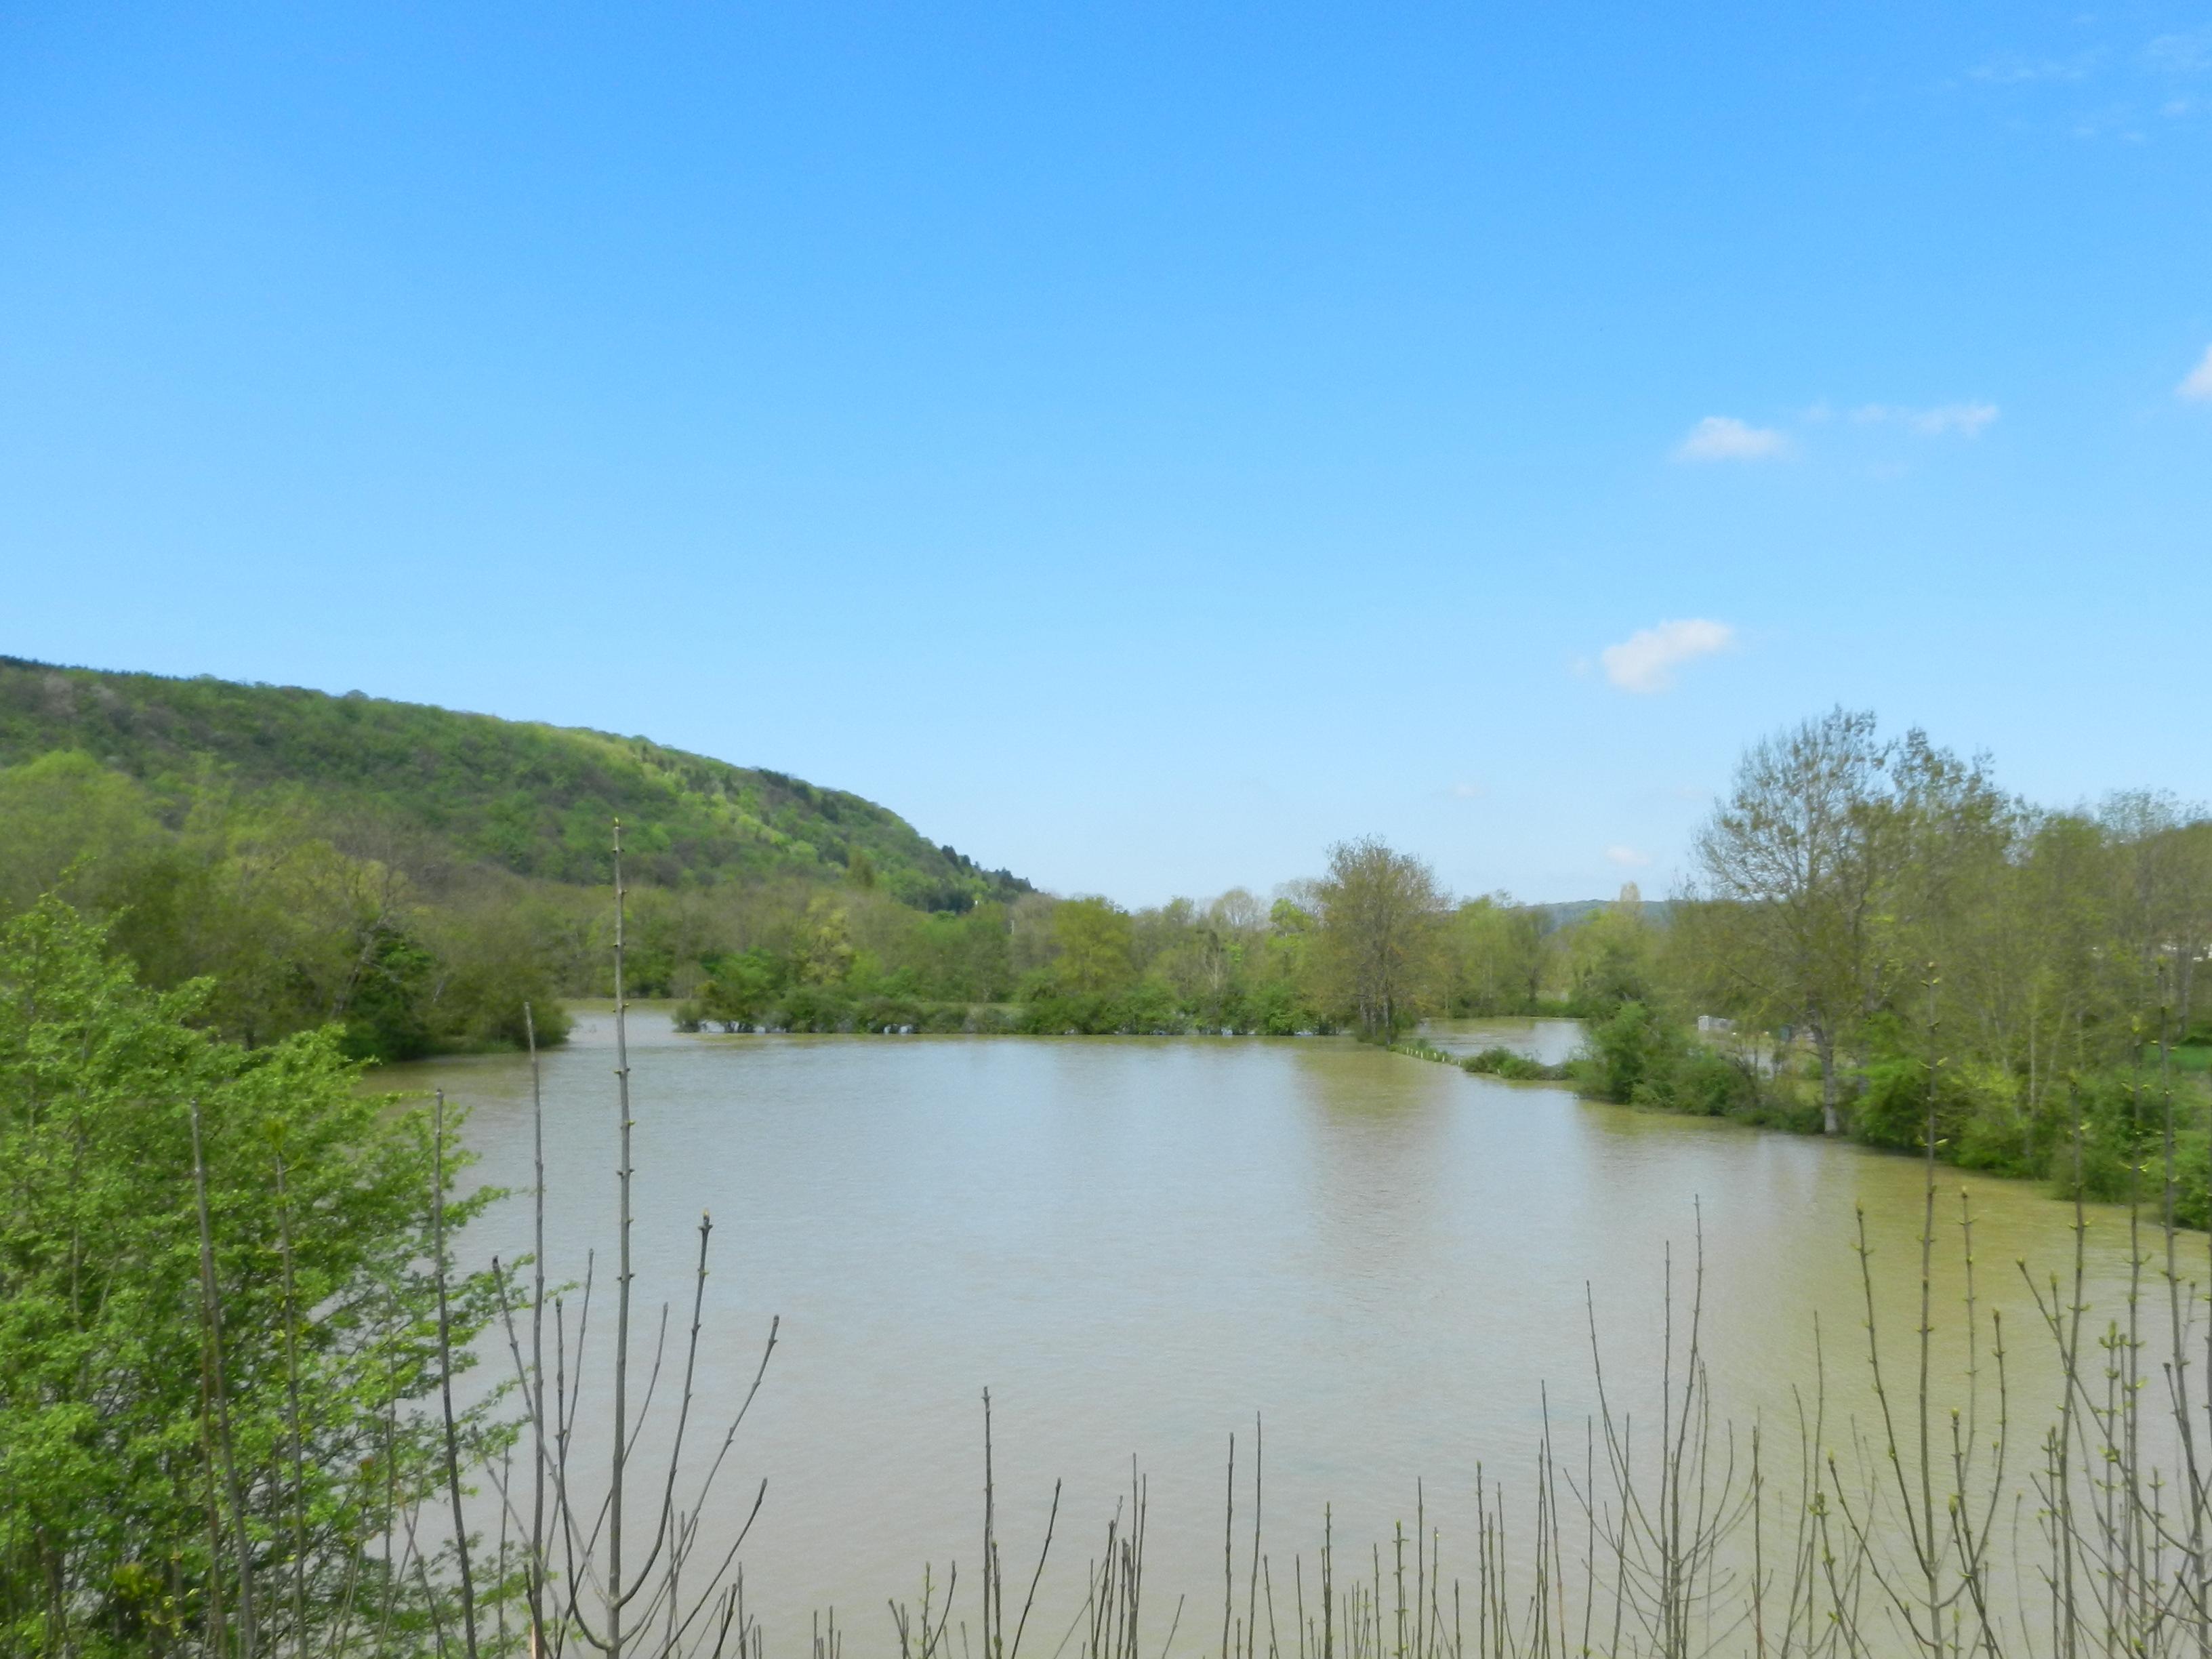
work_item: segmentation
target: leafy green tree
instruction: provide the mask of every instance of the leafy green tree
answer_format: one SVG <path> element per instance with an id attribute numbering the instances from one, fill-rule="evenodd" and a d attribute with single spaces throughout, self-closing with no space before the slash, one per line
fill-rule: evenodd
<path id="1" fill-rule="evenodd" d="M 380 927 L 364 943 L 351 977 L 334 1011 L 342 1021 L 342 1048 L 349 1058 L 375 1062 L 419 1059 L 431 1051 L 431 1031 L 424 1008 L 436 964 L 431 955 L 399 927 Z"/>
<path id="2" fill-rule="evenodd" d="M 1331 1000 L 1352 1013 L 1363 1034 L 1388 1036 L 1410 1025 L 1441 981 L 1443 964 L 1442 921 L 1447 902 L 1430 866 L 1415 857 L 1396 852 L 1378 839 L 1368 838 L 1331 847 L 1328 875 L 1316 886 L 1320 913 L 1317 964 Z"/>
<path id="3" fill-rule="evenodd" d="M 169 838 L 157 817 L 153 799 L 143 787 L 82 753 L 65 750 L 46 754 L 23 765 L 0 769 L 0 911 L 18 912 L 50 891 L 64 891 L 81 905 L 109 909 L 139 896 Z"/>
<path id="4" fill-rule="evenodd" d="M 441 1382 L 431 1206 L 442 1189 L 448 1236 L 493 1195 L 453 1198 L 458 1158 L 436 1162 L 422 1114 L 364 1093 L 331 1033 L 305 1033 L 250 1053 L 198 1028 L 207 987 L 148 991 L 94 924 L 50 898 L 33 905 L 0 932 L 0 1158 L 9 1194 L 0 1212 L 0 1651 L 88 1654 L 231 1651 L 258 1626 L 261 1650 L 339 1650 L 388 1617 L 406 1640 L 420 1631 L 431 1580 L 387 1578 L 391 1534 L 439 1480 L 441 1436 L 419 1406 Z M 492 1310 L 493 1285 L 477 1278 L 457 1284 L 449 1352 L 457 1368 Z M 462 1421 L 464 1439 L 483 1444 L 482 1412 Z"/>
<path id="5" fill-rule="evenodd" d="M 1874 715 L 1838 709 L 1752 746 L 1742 757 L 1729 795 L 1717 806 L 1697 842 L 1705 896 L 1728 904 L 1737 924 L 1727 957 L 1741 993 L 1777 1022 L 1802 1025 L 1821 1062 L 1825 1130 L 1833 1135 L 1842 1128 L 1839 1060 L 1885 994 L 1889 965 L 1879 926 L 1898 864 L 1899 845 L 1889 778 L 1895 747 L 1877 739 Z"/>
<path id="6" fill-rule="evenodd" d="M 1645 920 L 1640 894 L 1634 884 L 1626 884 L 1615 903 L 1596 909 L 1564 934 L 1558 943 L 1566 960 L 1570 1004 L 1578 1014 L 1602 1018 L 1625 1002 L 1649 1002 L 1656 996 L 1656 944 L 1651 928 Z"/>
<path id="7" fill-rule="evenodd" d="M 1492 1014 L 1524 1012 L 1537 1004 L 1544 971 L 1544 930 L 1541 913 L 1534 908 L 1516 905 L 1502 892 L 1462 901 L 1450 917 L 1446 931 L 1452 1009 L 1455 1013 Z"/>
<path id="8" fill-rule="evenodd" d="M 805 985 L 832 986 L 843 982 L 855 958 L 846 909 L 826 896 L 817 897 L 808 907 L 796 960 L 798 980 Z"/>
<path id="9" fill-rule="evenodd" d="M 1085 897 L 1062 902 L 1053 913 L 1052 927 L 1057 951 L 1053 969 L 1058 984 L 1079 996 L 1108 994 L 1125 985 L 1133 975 L 1132 952 L 1135 928 L 1128 914 L 1102 897 Z"/>

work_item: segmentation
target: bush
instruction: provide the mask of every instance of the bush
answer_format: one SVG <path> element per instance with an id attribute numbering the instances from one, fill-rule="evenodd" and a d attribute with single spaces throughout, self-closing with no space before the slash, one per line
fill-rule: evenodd
<path id="1" fill-rule="evenodd" d="M 784 994 L 780 1016 L 774 1023 L 792 1032 L 833 1033 L 852 1030 L 856 1016 L 850 1000 L 842 992 L 823 985 L 799 985 Z"/>
<path id="2" fill-rule="evenodd" d="M 1611 1016 L 1589 1028 L 1587 1053 L 1572 1067 L 1575 1076 L 1589 1091 L 1606 1099 L 1624 1103 L 1637 1102 L 1639 1090 L 1657 1097 L 1647 1103 L 1664 1103 L 1668 1090 L 1657 1086 L 1666 1080 L 1687 1040 L 1679 1030 L 1669 1030 L 1649 1005 L 1632 1000 L 1620 1004 Z"/>
<path id="3" fill-rule="evenodd" d="M 1547 1065 L 1502 1046 L 1493 1046 L 1461 1060 L 1462 1068 L 1471 1074 L 1496 1076 L 1506 1080 L 1521 1081 L 1556 1080 L 1566 1075 L 1566 1067 Z"/>
<path id="4" fill-rule="evenodd" d="M 1301 1003 L 1295 986 L 1289 980 L 1273 980 L 1255 988 L 1246 997 L 1243 1015 L 1243 1028 L 1268 1036 L 1291 1036 L 1298 1031 L 1320 1029 L 1323 1024 L 1313 1011 Z"/>
<path id="5" fill-rule="evenodd" d="M 1669 1097 L 1666 1103 L 1673 1109 L 1696 1115 L 1746 1118 L 1755 1115 L 1760 1100 L 1757 1080 L 1746 1067 L 1706 1047 L 1695 1046 L 1678 1059 L 1664 1085 Z"/>
<path id="6" fill-rule="evenodd" d="M 58 901 L 41 901 L 0 932 L 0 1160 L 9 1182 L 0 1246 L 0 1653 L 219 1651 L 208 1607 L 239 1601 L 234 1558 L 209 1543 L 215 1512 L 266 1545 L 254 1570 L 264 1597 L 283 1580 L 297 1516 L 308 1515 L 300 1650 L 337 1650 L 357 1638 L 363 1611 L 386 1606 L 416 1628 L 429 1588 L 384 1578 L 377 1534 L 434 1492 L 441 1440 L 423 1405 L 440 1379 L 429 1192 L 442 1188 L 447 1229 L 460 1226 L 498 1194 L 453 1195 L 462 1161 L 447 1148 L 441 1168 L 422 1112 L 365 1092 L 335 1030 L 302 1032 L 250 1052 L 199 1030 L 210 986 L 153 993 L 108 951 L 107 934 Z M 216 1498 L 207 1407 L 210 1297 L 220 1310 L 223 1450 L 240 1465 L 233 1492 Z M 464 1367 L 496 1300 L 489 1275 L 451 1281 L 453 1349 Z M 459 1425 L 474 1449 L 488 1401 Z"/>

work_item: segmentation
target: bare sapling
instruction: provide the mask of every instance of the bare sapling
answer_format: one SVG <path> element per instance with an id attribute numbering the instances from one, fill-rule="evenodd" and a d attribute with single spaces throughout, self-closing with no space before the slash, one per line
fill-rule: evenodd
<path id="1" fill-rule="evenodd" d="M 526 1038 L 531 1048 L 534 1179 L 533 1261 L 526 1293 L 495 1261 L 501 1317 L 521 1398 L 532 1467 L 527 1502 L 503 1468 L 492 1474 L 522 1549 L 532 1659 L 560 1659 L 573 1640 L 611 1659 L 707 1659 L 755 1654 L 763 1636 L 745 1608 L 738 1558 L 766 1498 L 763 1480 L 743 1511 L 728 1511 L 714 1497 L 777 1342 L 780 1322 L 772 1321 L 754 1373 L 715 1440 L 694 1457 L 713 1219 L 701 1215 L 681 1355 L 671 1368 L 671 1307 L 661 1304 L 641 1392 L 633 1400 L 633 1362 L 647 1352 L 635 1333 L 635 1132 L 628 1046 L 626 901 L 618 823 L 614 829 L 613 1012 L 617 1145 L 614 1331 L 611 1337 L 607 1480 L 595 1492 L 575 1466 L 579 1418 L 588 1399 L 594 1267 L 588 1256 L 571 1331 L 568 1294 L 546 1280 L 544 1091 L 532 1014 L 526 1008 Z M 654 1422 L 666 1443 L 648 1479 L 635 1460 Z M 842 1652 L 842 1635 L 833 1623 L 819 1638 L 823 1659 Z M 516 1316 L 526 1299 L 529 1317 L 528 1352 Z M 665 1375 L 674 1390 L 664 1411 L 655 1412 Z"/>
<path id="2" fill-rule="evenodd" d="M 440 1089 L 434 1092 L 433 1113 L 433 1153 L 430 1185 L 432 1239 L 434 1268 L 441 1401 L 442 1418 L 444 1472 L 452 1509 L 464 1648 L 467 1659 L 477 1659 L 478 1648 L 474 1583 L 465 1507 L 459 1430 L 453 1394 L 453 1364 L 444 1215 L 444 1189 L 446 1182 L 445 1093 Z"/>

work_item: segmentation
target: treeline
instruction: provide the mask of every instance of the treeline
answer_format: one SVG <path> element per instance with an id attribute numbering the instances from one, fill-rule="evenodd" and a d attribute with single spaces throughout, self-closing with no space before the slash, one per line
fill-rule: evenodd
<path id="1" fill-rule="evenodd" d="M 522 1003 L 535 1002 L 546 1042 L 563 1035 L 558 999 L 605 990 L 611 823 L 620 818 L 647 948 L 640 953 L 648 990 L 667 995 L 699 980 L 702 955 L 746 945 L 823 890 L 860 890 L 904 915 L 951 915 L 1027 894 L 1029 884 L 925 840 L 893 812 L 857 796 L 629 738 L 295 689 L 63 669 L 0 658 L 0 921 L 53 891 L 95 917 L 154 988 L 213 981 L 197 1018 L 249 1048 L 335 1024 L 348 1056 L 379 1060 L 520 1042 Z"/>
<path id="2" fill-rule="evenodd" d="M 1421 861 L 1370 841 L 1338 846 L 1320 878 L 1291 884 L 1266 902 L 1240 888 L 1204 902 L 1186 898 L 1131 911 L 1101 897 L 1028 894 L 1012 903 L 986 902 L 963 915 L 921 915 L 886 901 L 858 880 L 835 892 L 762 892 L 741 912 L 704 895 L 645 896 L 635 922 L 643 985 L 681 997 L 680 1024 L 732 1030 L 1008 1032 L 1097 1035 L 1399 1033 L 1425 1015 L 1565 1011 L 1581 969 L 1547 912 L 1496 895 L 1453 902 Z"/>
<path id="3" fill-rule="evenodd" d="M 342 1052 L 351 1060 L 404 1060 L 439 1050 L 520 1043 L 524 1002 L 536 1004 L 543 1041 L 562 1038 L 564 955 L 597 933 L 579 922 L 580 898 L 451 854 L 434 842 L 374 817 L 333 813 L 305 792 L 243 792 L 212 774 L 166 795 L 80 754 L 61 752 L 0 771 L 0 919 L 25 913 L 48 893 L 104 921 L 109 943 L 156 989 L 208 981 L 192 1017 L 222 1037 L 256 1048 L 319 1027 L 336 1026 Z"/>
<path id="4" fill-rule="evenodd" d="M 524 1002 L 535 1004 L 540 1042 L 559 1043 L 568 1030 L 561 999 L 607 994 L 610 888 L 526 877 L 456 852 L 451 842 L 374 810 L 339 806 L 304 787 L 247 788 L 214 767 L 157 789 L 76 751 L 60 751 L 0 771 L 0 921 L 52 892 L 104 922 L 112 944 L 159 989 L 210 980 L 198 1017 L 222 1036 L 253 1047 L 332 1024 L 349 1058 L 382 1061 L 522 1044 Z M 851 983 L 856 994 L 886 953 L 945 995 L 1002 995 L 1008 906 L 988 900 L 978 909 L 921 909 L 904 901 L 866 852 L 854 849 L 845 864 L 633 888 L 632 992 L 647 997 L 682 996 L 706 981 L 711 964 L 763 949 L 836 950 L 823 936 L 847 926 L 879 948 Z M 805 968 L 800 983 L 822 982 L 818 965 Z"/>
<path id="5" fill-rule="evenodd" d="M 1495 895 L 1452 902 L 1424 864 L 1372 842 L 1339 848 L 1326 873 L 1262 900 L 1244 890 L 1132 911 L 1096 896 L 1063 898 L 1027 890 L 940 908 L 917 907 L 864 849 L 849 849 L 842 864 L 632 884 L 628 921 L 631 994 L 678 1000 L 686 1024 L 757 1030 L 1124 1033 L 1401 1031 L 1424 1015 L 1576 1011 L 1595 969 L 1587 927 L 1557 927 L 1558 912 Z M 219 1035 L 252 1047 L 330 1024 L 349 1058 L 381 1061 L 521 1042 L 522 1005 L 536 1006 L 542 1042 L 564 1035 L 561 999 L 607 994 L 609 889 L 528 877 L 458 852 L 451 841 L 382 811 L 343 805 L 306 787 L 250 787 L 214 764 L 155 786 L 82 753 L 61 750 L 0 771 L 0 919 L 52 892 L 95 918 L 155 988 L 210 981 L 198 1017 Z"/>
<path id="6" fill-rule="evenodd" d="M 1924 1151 L 1932 1085 L 1936 1156 L 1966 1167 L 2050 1179 L 2095 1197 L 2167 1203 L 2191 1225 L 2209 1221 L 2206 1064 L 2212 1060 L 2212 1006 L 2203 970 L 2212 940 L 2212 818 L 2163 794 L 2118 793 L 2094 808 L 2045 809 L 2003 792 L 1983 758 L 1960 758 L 1915 732 L 1885 739 L 1872 715 L 1838 710 L 1753 746 L 1698 837 L 1692 878 L 1658 927 L 1628 903 L 1590 919 L 1577 954 L 1589 965 L 1580 998 L 1592 1020 L 1585 1085 L 1612 1099 L 1847 1136 L 1879 1146 Z M 2159 1167 L 2170 1134 L 2179 1173 L 2170 1194 Z M 1699 1015 L 1733 1022 L 1725 1031 L 1695 1030 Z"/>

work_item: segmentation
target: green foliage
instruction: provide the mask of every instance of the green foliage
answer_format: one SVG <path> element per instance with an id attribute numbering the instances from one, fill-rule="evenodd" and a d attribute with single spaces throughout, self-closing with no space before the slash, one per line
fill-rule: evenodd
<path id="1" fill-rule="evenodd" d="M 1565 989 L 1565 1006 L 1577 1017 L 1603 1021 L 1626 1003 L 1651 1001 L 1657 994 L 1659 945 L 1653 929 L 1646 921 L 1640 894 L 1632 883 L 1613 903 L 1592 908 L 1575 926 L 1561 931 L 1553 943 Z"/>
<path id="2" fill-rule="evenodd" d="M 422 1057 L 432 1050 L 431 1033 L 425 1012 L 426 994 L 436 965 L 434 959 L 400 928 L 385 926 L 373 931 L 362 948 L 343 1010 L 343 1049 L 349 1058 L 366 1060 L 403 1060 Z"/>
<path id="3" fill-rule="evenodd" d="M 243 793 L 311 788 L 326 815 L 361 817 L 435 840 L 458 857 L 567 884 L 597 884 L 609 879 L 609 823 L 626 823 L 632 879 L 664 885 L 795 873 L 810 880 L 846 875 L 919 908 L 957 909 L 1027 890 L 1024 883 L 925 840 L 895 814 L 860 798 L 763 769 L 737 767 L 645 740 L 301 689 L 69 669 L 0 658 L 0 765 L 17 764 L 54 751 L 80 751 L 181 808 L 216 777 Z"/>
<path id="4" fill-rule="evenodd" d="M 524 1003 L 534 1006 L 541 1041 L 558 1042 L 566 1030 L 558 997 L 605 989 L 604 901 L 587 885 L 607 878 L 613 819 L 624 820 L 629 878 L 644 887 L 633 966 L 639 992 L 666 994 L 696 978 L 702 958 L 754 944 L 744 937 L 763 907 L 805 916 L 810 982 L 841 982 L 854 960 L 840 890 L 880 916 L 993 915 L 1027 884 L 924 841 L 896 816 L 859 798 L 629 739 L 293 689 L 56 669 L 0 658 L 0 917 L 52 890 L 110 921 L 114 938 L 158 987 L 213 978 L 202 1017 L 217 1031 L 252 1045 L 336 1022 L 353 1057 L 384 1060 L 521 1041 Z M 964 957 L 957 975 L 975 996 L 1001 990 L 973 936 L 914 923 L 916 945 Z"/>
<path id="5" fill-rule="evenodd" d="M 1589 1026 L 1586 1055 L 1579 1072 L 1586 1089 L 1606 1099 L 1621 1103 L 1663 1101 L 1672 1069 L 1685 1047 L 1682 1033 L 1662 1019 L 1653 1007 L 1633 1000 L 1618 1005 L 1607 1017 Z"/>
<path id="6" fill-rule="evenodd" d="M 2013 1173 L 2040 1172 L 2054 1130 L 2053 1121 L 2035 1121 L 2024 1111 L 2018 1084 L 2003 1069 L 1979 1060 L 1934 1055 L 1934 1130 L 1939 1155 L 1964 1165 Z M 1913 1034 L 1890 1018 L 1875 1027 L 1874 1054 L 1859 1073 L 1860 1091 L 1852 1113 L 1852 1133 L 1867 1144 L 1899 1150 L 1923 1151 L 1929 1133 L 1931 1057 L 1924 1042 L 1912 1053 Z"/>
<path id="7" fill-rule="evenodd" d="M 20 913 L 49 891 L 108 921 L 111 936 L 157 988 L 210 979 L 198 1014 L 213 1030 L 252 1046 L 332 1023 L 344 1026 L 349 1054 L 379 1060 L 520 1040 L 523 1001 L 537 1005 L 542 1039 L 556 1042 L 566 1029 L 541 914 L 513 877 L 443 872 L 434 894 L 403 868 L 401 848 L 341 848 L 336 826 L 286 799 L 239 797 L 209 781 L 180 809 L 165 805 L 150 789 L 77 753 L 55 753 L 0 771 L 0 916 Z"/>
<path id="8" fill-rule="evenodd" d="M 1470 1074 L 1492 1076 L 1509 1081 L 1558 1081 L 1571 1074 L 1566 1067 L 1546 1064 L 1501 1046 L 1492 1046 L 1460 1060 L 1461 1067 Z"/>
<path id="9" fill-rule="evenodd" d="M 1281 1036 L 1330 1030 L 1336 1024 L 1310 962 L 1311 915 L 1284 902 L 1268 914 L 1250 896 L 1235 891 L 1202 908 L 1185 899 L 1133 915 L 1097 897 L 1063 901 L 1032 894 L 1011 908 L 991 902 L 965 913 L 919 914 L 849 889 L 832 902 L 816 896 L 801 910 L 762 908 L 751 917 L 752 945 L 700 957 L 701 979 L 678 1010 L 678 1023 L 692 1029 L 804 1031 L 1006 1031 L 1085 1035 L 1237 1032 Z M 676 931 L 647 920 L 647 937 Z"/>
<path id="10" fill-rule="evenodd" d="M 446 1187 L 447 1228 L 461 1226 L 492 1194 L 452 1198 L 458 1159 L 435 1169 L 422 1114 L 366 1094 L 331 1033 L 303 1033 L 252 1052 L 213 1038 L 198 1024 L 210 988 L 197 983 L 161 994 L 143 988 L 96 925 L 52 898 L 33 905 L 0 932 L 0 1158 L 10 1193 L 0 1228 L 0 1651 L 100 1654 L 198 1649 L 216 1598 L 236 1620 L 240 1600 L 234 1527 L 250 1535 L 264 1643 L 319 1648 L 353 1617 L 388 1607 L 406 1630 L 423 1617 L 421 1585 L 381 1582 L 383 1529 L 437 1480 L 437 1438 L 415 1407 L 438 1382 L 428 1208 L 433 1181 Z M 198 1109 L 219 1326 L 204 1315 L 193 1138 Z M 493 1287 L 481 1278 L 459 1285 L 455 1339 L 465 1346 L 489 1317 Z M 231 1511 L 224 1461 L 235 1460 L 246 1513 Z M 292 1630 L 295 1566 L 304 1578 L 306 1630 Z M 210 1403 L 217 1355 L 227 1409 Z M 481 1413 L 463 1425 L 472 1445 L 486 1432 Z"/>
<path id="11" fill-rule="evenodd" d="M 2002 1175 L 2053 1181 L 2062 1192 L 2103 1201 L 2137 1201 L 2155 1213 L 2165 1205 L 2166 1139 L 2170 1120 L 2174 1147 L 2174 1213 L 2180 1224 L 2202 1228 L 2212 1220 L 2212 1104 L 2199 1074 L 2179 1065 L 2166 1067 L 2149 1047 L 2134 1060 L 2078 1070 L 2033 1100 L 2021 1075 L 1996 1061 L 1933 1038 L 1926 1026 L 1893 1009 L 1867 1023 L 1867 1057 L 1839 1081 L 1850 1101 L 1846 1133 L 1866 1146 L 1921 1155 L 1932 1141 L 1938 1161 Z M 1589 1027 L 1585 1051 L 1569 1069 L 1584 1092 L 1625 1103 L 1812 1133 L 1822 1128 L 1821 1091 L 1815 1057 L 1792 1048 L 1783 1052 L 1790 1063 L 1772 1069 L 1761 1058 L 1770 1042 L 1702 1041 L 1656 1004 L 1628 1001 Z M 1502 1049 L 1463 1062 L 1469 1070 L 1515 1074 Z"/>
<path id="12" fill-rule="evenodd" d="M 1448 1012 L 1455 1016 L 1523 1014 L 1537 1011 L 1549 962 L 1546 950 L 1547 917 L 1538 908 L 1516 905 L 1501 892 L 1462 902 L 1449 918 L 1445 931 Z"/>
<path id="13" fill-rule="evenodd" d="M 1328 872 L 1312 889 L 1320 912 L 1312 959 L 1320 990 L 1330 1006 L 1370 1038 L 1388 1042 L 1416 1023 L 1422 1009 L 1447 1000 L 1446 900 L 1431 866 L 1371 837 L 1331 847 Z"/>
<path id="14" fill-rule="evenodd" d="M 1053 914 L 1054 939 L 1058 948 L 1054 975 L 1059 987 L 1076 997 L 1100 997 L 1126 984 L 1133 971 L 1133 926 L 1127 914 L 1102 897 L 1082 897 L 1059 903 Z"/>

